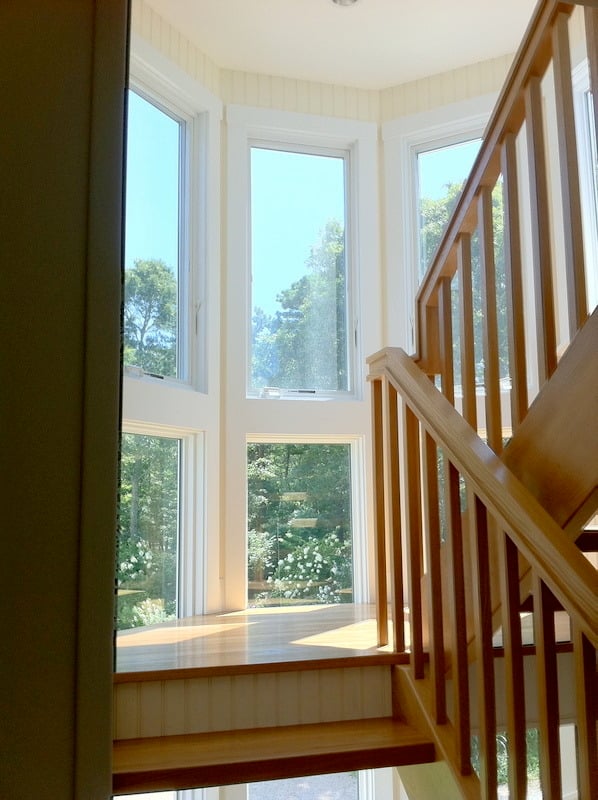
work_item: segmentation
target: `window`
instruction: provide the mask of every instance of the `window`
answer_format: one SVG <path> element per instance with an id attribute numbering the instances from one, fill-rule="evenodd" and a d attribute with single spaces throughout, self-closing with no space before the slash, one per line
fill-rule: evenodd
<path id="1" fill-rule="evenodd" d="M 134 91 L 130 91 L 128 109 L 126 200 L 124 342 L 124 365 L 154 376 L 177 378 L 186 377 L 186 366 L 182 357 L 185 347 L 181 296 L 185 289 L 183 259 L 185 249 L 182 199 L 185 143 L 185 126 L 183 122 Z"/>
<path id="2" fill-rule="evenodd" d="M 121 473 L 117 570 L 118 599 L 117 608 L 117 626 L 119 630 L 162 622 L 176 617 L 179 538 L 179 484 L 181 440 L 124 432 L 121 447 Z"/>
<path id="3" fill-rule="evenodd" d="M 388 315 L 387 340 L 412 352 L 416 345 L 414 309 L 417 290 L 433 256 L 448 216 L 442 201 L 450 202 L 456 194 L 455 187 L 447 189 L 447 184 L 461 184 L 468 174 L 478 149 L 480 140 L 497 97 L 493 94 L 466 100 L 384 123 L 382 127 L 386 167 L 385 194 L 388 223 L 386 227 L 386 248 L 388 264 L 387 287 L 389 308 L 397 307 L 397 312 Z"/>
<path id="4" fill-rule="evenodd" d="M 480 146 L 481 139 L 474 139 L 432 149 L 419 151 L 416 156 L 417 162 L 417 193 L 419 232 L 419 278 L 423 277 L 429 267 L 451 214 L 458 200 L 464 181 L 468 176 Z"/>
<path id="5" fill-rule="evenodd" d="M 248 494 L 248 606 L 353 602 L 351 445 L 345 444 L 249 443 L 247 452 Z"/>
<path id="6" fill-rule="evenodd" d="M 266 387 L 307 395 L 319 392 L 348 392 L 351 387 L 350 313 L 346 239 L 346 185 L 347 159 L 345 154 L 290 150 L 254 145 L 251 150 L 251 319 L 249 389 L 254 393 L 263 391 Z"/>

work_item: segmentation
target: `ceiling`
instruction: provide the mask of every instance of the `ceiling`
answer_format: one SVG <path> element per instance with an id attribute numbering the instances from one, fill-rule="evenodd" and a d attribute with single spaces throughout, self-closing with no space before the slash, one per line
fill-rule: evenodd
<path id="1" fill-rule="evenodd" d="M 535 5 L 535 0 L 360 0 L 352 7 L 339 7 L 329 0 L 145 0 L 148 4 L 222 68 L 371 89 L 380 89 L 514 52 L 520 42 Z"/>

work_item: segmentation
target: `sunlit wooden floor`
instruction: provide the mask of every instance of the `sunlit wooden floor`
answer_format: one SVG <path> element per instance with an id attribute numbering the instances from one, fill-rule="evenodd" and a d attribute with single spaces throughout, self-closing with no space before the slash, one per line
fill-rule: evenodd
<path id="1" fill-rule="evenodd" d="M 365 657 L 382 662 L 397 660 L 388 647 L 377 648 L 375 609 L 373 605 L 342 604 L 333 606 L 311 606 L 253 609 L 237 612 L 181 619 L 160 625 L 121 631 L 117 637 L 116 673 L 131 673 L 185 670 L 196 668 L 219 670 L 226 669 L 229 674 L 236 668 L 245 671 L 253 665 L 292 663 L 307 661 L 360 659 Z"/>

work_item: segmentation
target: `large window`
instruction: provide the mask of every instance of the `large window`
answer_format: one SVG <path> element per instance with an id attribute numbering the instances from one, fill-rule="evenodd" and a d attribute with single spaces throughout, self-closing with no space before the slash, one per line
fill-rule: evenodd
<path id="1" fill-rule="evenodd" d="M 348 392 L 351 385 L 349 290 L 349 272 L 347 268 L 346 225 L 346 159 L 344 154 L 282 150 L 264 146 L 252 146 L 251 151 L 251 319 L 249 387 L 252 393 L 281 391 L 308 395 L 323 392 Z"/>
<path id="2" fill-rule="evenodd" d="M 181 121 L 135 92 L 130 91 L 128 106 L 127 161 L 124 337 L 124 364 L 147 374 L 170 378 L 186 377 L 182 355 L 186 338 L 183 332 L 180 296 L 183 288 L 181 279 L 184 244 L 181 197 L 183 186 L 183 159 L 185 144 L 185 127 Z"/>
<path id="3" fill-rule="evenodd" d="M 248 604 L 252 606 L 352 602 L 353 596 L 351 485 L 351 446 L 347 444 L 250 443 L 247 455 L 248 483 Z"/>

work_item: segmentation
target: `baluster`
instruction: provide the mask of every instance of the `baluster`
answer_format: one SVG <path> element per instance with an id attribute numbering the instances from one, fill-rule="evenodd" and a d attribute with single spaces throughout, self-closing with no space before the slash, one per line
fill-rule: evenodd
<path id="1" fill-rule="evenodd" d="M 451 281 L 450 277 L 443 277 L 440 282 L 438 299 L 439 307 L 440 331 L 440 349 L 442 392 L 454 406 L 454 378 L 453 355 L 452 320 Z"/>
<path id="2" fill-rule="evenodd" d="M 487 439 L 490 447 L 497 453 L 502 452 L 502 432 L 500 402 L 499 366 L 498 355 L 498 329 L 497 322 L 493 219 L 492 210 L 492 189 L 484 185 L 480 191 L 478 206 L 478 217 L 480 248 L 483 325 L 483 333 L 485 372 L 486 416 Z"/>
<path id="3" fill-rule="evenodd" d="M 516 137 L 509 132 L 505 137 L 501 153 L 501 169 L 503 177 L 504 231 L 504 249 L 510 370 L 511 382 L 511 423 L 514 432 L 527 413 L 528 404 L 523 292 L 518 188 L 517 179 Z"/>
<path id="4" fill-rule="evenodd" d="M 459 474 L 454 466 L 449 462 L 445 475 L 447 506 L 448 536 L 447 543 L 448 550 L 449 608 L 452 635 L 451 670 L 453 682 L 453 691 L 454 725 L 458 766 L 463 775 L 471 774 L 469 679 L 468 670 L 466 609 L 462 525 L 461 516 L 459 482 Z"/>
<path id="5" fill-rule="evenodd" d="M 383 392 L 382 405 L 383 409 L 385 496 L 386 500 L 385 515 L 391 573 L 391 600 L 393 635 L 393 644 L 395 652 L 405 652 L 404 621 L 404 596 L 402 558 L 402 541 L 400 501 L 398 430 L 398 406 L 396 390 L 390 381 L 386 381 Z"/>
<path id="6" fill-rule="evenodd" d="M 533 582 L 534 626 L 536 649 L 536 661 L 539 719 L 539 740 L 541 781 L 544 800 L 561 800 L 561 779 L 559 729 L 558 674 L 554 622 L 554 599 L 549 589 L 534 571 Z"/>
<path id="7" fill-rule="evenodd" d="M 463 398 L 463 416 L 473 428 L 477 430 L 477 417 L 475 363 L 473 312 L 471 249 L 471 237 L 469 233 L 462 233 L 459 238 L 457 254 L 459 285 L 461 368 L 461 375 Z"/>
<path id="8" fill-rule="evenodd" d="M 376 581 L 376 610 L 378 646 L 388 645 L 388 611 L 386 565 L 385 493 L 384 454 L 384 446 L 383 441 L 384 435 L 382 397 L 384 379 L 373 379 L 371 383 L 372 389 L 372 432 L 373 454 L 374 510 Z"/>
<path id="9" fill-rule="evenodd" d="M 536 318 L 536 329 L 538 356 L 538 376 L 540 388 L 556 369 L 556 335 L 550 237 L 550 219 L 547 180 L 547 171 L 543 125 L 541 82 L 539 77 L 531 76 L 525 89 L 526 123 L 531 213 L 531 232 Z"/>
<path id="10" fill-rule="evenodd" d="M 577 739 L 578 761 L 578 791 L 580 800 L 593 800 L 598 797 L 598 745 L 597 734 L 598 690 L 596 678 L 596 651 L 577 625 L 573 624 L 573 634 L 575 665 L 577 704 Z"/>
<path id="11" fill-rule="evenodd" d="M 509 790 L 511 800 L 525 800 L 527 783 L 526 738 L 524 680 L 524 670 L 519 595 L 519 565 L 517 548 L 506 533 L 501 532 L 498 554 L 501 594 L 502 622 L 504 657 L 507 718 L 507 739 L 509 774 Z"/>
<path id="12" fill-rule="evenodd" d="M 587 306 L 579 177 L 577 150 L 575 129 L 570 50 L 568 30 L 568 14 L 560 13 L 556 17 L 552 32 L 553 62 L 556 112 L 559 123 L 557 127 L 559 149 L 565 254 L 565 261 L 569 325 L 569 334 L 571 341 L 587 319 Z"/>
<path id="13" fill-rule="evenodd" d="M 421 494 L 419 421 L 404 401 L 402 405 L 403 443 L 405 454 L 403 462 L 406 507 L 405 512 L 409 599 L 411 664 L 414 678 L 422 678 L 424 674 L 424 666 L 421 587 L 422 568 L 421 537 Z"/>
<path id="14" fill-rule="evenodd" d="M 424 478 L 424 543 L 426 556 L 428 579 L 427 583 L 428 595 L 430 674 L 432 687 L 434 716 L 437 724 L 446 723 L 446 700 L 443 619 L 443 594 L 440 557 L 441 552 L 438 485 L 438 450 L 436 444 L 427 431 L 424 435 L 424 445 L 422 453 L 422 471 Z"/>
<path id="15" fill-rule="evenodd" d="M 469 517 L 472 528 L 471 540 L 472 544 L 471 557 L 477 674 L 477 699 L 480 735 L 480 781 L 483 798 L 495 798 L 497 791 L 496 718 L 495 682 L 494 677 L 494 658 L 492 642 L 492 613 L 489 556 L 489 522 L 486 508 L 473 491 L 468 491 L 468 501 Z"/>

